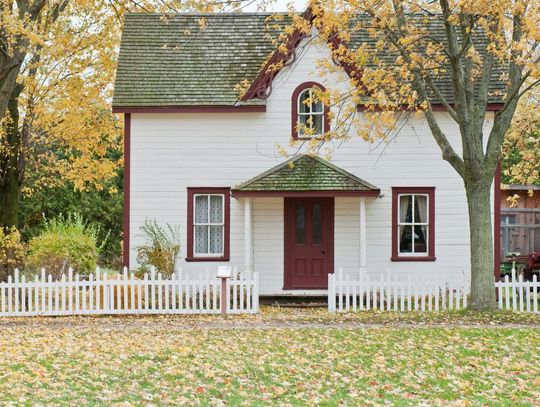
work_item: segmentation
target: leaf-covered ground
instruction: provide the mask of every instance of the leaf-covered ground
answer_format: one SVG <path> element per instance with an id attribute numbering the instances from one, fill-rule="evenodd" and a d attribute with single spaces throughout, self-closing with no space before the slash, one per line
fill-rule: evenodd
<path id="1" fill-rule="evenodd" d="M 215 405 L 329 405 L 432 404 L 537 405 L 540 398 L 540 330 L 537 317 L 502 314 L 480 316 L 471 314 L 403 314 L 399 315 L 375 313 L 332 315 L 317 309 L 304 310 L 264 308 L 260 315 L 231 317 L 223 323 L 218 317 L 204 316 L 134 317 L 0 319 L 0 404 L 18 404 L 163 405 L 192 404 Z"/>

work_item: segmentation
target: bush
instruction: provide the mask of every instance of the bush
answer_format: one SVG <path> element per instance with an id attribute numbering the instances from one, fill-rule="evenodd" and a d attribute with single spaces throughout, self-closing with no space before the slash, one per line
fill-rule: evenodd
<path id="1" fill-rule="evenodd" d="M 169 277 L 174 272 L 176 260 L 180 250 L 180 234 L 178 226 L 173 227 L 167 224 L 165 228 L 160 227 L 155 220 L 152 221 L 146 220 L 141 228 L 148 243 L 137 247 L 137 261 L 140 265 L 140 270 L 145 273 L 151 266 L 155 266 L 165 277 Z"/>
<path id="2" fill-rule="evenodd" d="M 25 249 L 23 244 L 21 241 L 21 236 L 19 231 L 15 227 L 7 228 L 0 227 L 0 281 L 5 281 L 10 273 L 17 267 L 23 267 L 25 256 Z"/>
<path id="3" fill-rule="evenodd" d="M 70 214 L 66 217 L 61 215 L 49 221 L 45 220 L 45 230 L 29 242 L 28 266 L 37 269 L 44 267 L 49 273 L 58 278 L 71 267 L 81 274 L 87 274 L 93 271 L 97 264 L 97 260 L 104 243 L 98 245 L 99 228 L 88 224 L 80 214 Z"/>

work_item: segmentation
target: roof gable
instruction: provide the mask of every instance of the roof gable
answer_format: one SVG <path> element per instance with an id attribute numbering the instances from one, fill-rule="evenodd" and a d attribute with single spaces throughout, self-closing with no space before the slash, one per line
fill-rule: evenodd
<path id="1" fill-rule="evenodd" d="M 239 103 L 238 93 L 234 90 L 235 86 L 244 80 L 253 80 L 258 74 L 261 64 L 275 48 L 271 41 L 272 33 L 265 20 L 272 14 L 178 14 L 164 17 L 160 14 L 134 13 L 126 15 L 117 69 L 113 102 L 113 107 L 172 106 L 232 106 Z M 241 103 L 245 105 L 265 105 L 264 101 L 257 99 Z M 202 17 L 206 22 L 206 28 L 201 30 L 199 23 Z"/>
<path id="2" fill-rule="evenodd" d="M 271 64 L 281 61 L 285 67 L 295 61 L 295 49 L 306 35 L 296 31 L 286 40 L 286 52 L 278 51 L 272 41 L 278 33 L 266 20 L 276 13 L 196 14 L 183 14 L 167 15 L 143 13 L 126 14 L 119 57 L 112 108 L 136 107 L 243 106 L 255 106 L 264 107 L 266 99 L 271 92 L 272 82 L 280 70 L 268 70 Z M 500 67 L 495 66 L 491 73 L 492 79 L 489 103 L 500 103 L 505 89 Z M 347 46 L 353 51 L 363 44 L 374 47 L 377 40 L 362 30 L 354 32 Z M 438 18 L 420 20 L 427 25 L 433 37 L 444 41 L 444 26 Z M 448 102 L 453 103 L 452 82 L 448 76 L 434 80 Z M 356 78 L 361 74 L 361 68 L 343 63 L 342 67 L 351 77 Z M 234 87 L 246 80 L 251 84 L 241 101 Z M 397 56 L 390 51 L 378 56 L 391 64 Z M 342 44 L 337 36 L 329 40 L 329 48 L 336 49 Z M 311 21 L 312 17 L 309 10 L 303 16 Z M 200 19 L 205 21 L 206 27 L 201 30 Z M 482 49 L 482 38 L 475 45 Z M 289 17 L 285 14 L 283 18 L 285 24 Z M 367 18 L 358 14 L 357 19 Z"/>
<path id="3" fill-rule="evenodd" d="M 332 191 L 363 192 L 378 194 L 379 189 L 373 185 L 317 156 L 303 155 L 298 155 L 231 189 L 234 194 L 252 192 L 328 192 Z"/>

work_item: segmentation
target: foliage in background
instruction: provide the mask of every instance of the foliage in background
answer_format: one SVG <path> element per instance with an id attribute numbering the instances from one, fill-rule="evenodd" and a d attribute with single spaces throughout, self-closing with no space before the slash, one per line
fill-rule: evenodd
<path id="1" fill-rule="evenodd" d="M 178 226 L 172 226 L 168 224 L 163 228 L 154 220 L 146 220 L 141 228 L 147 243 L 137 247 L 137 261 L 140 265 L 140 270 L 146 272 L 151 266 L 155 266 L 163 275 L 167 277 L 174 273 L 176 261 L 180 250 L 180 231 Z"/>
<path id="2" fill-rule="evenodd" d="M 28 248 L 28 265 L 34 271 L 42 267 L 58 278 L 71 267 L 80 274 L 86 274 L 94 271 L 97 264 L 98 256 L 105 244 L 99 240 L 100 228 L 88 223 L 80 214 L 74 213 L 66 216 L 61 215 L 53 219 L 45 221 L 45 228 L 42 233 L 30 240 Z"/>
<path id="3" fill-rule="evenodd" d="M 103 230 L 111 230 L 111 237 L 103 251 L 105 264 L 116 267 L 120 253 L 121 200 L 117 181 L 119 170 L 122 166 L 122 127 L 120 117 L 111 112 L 112 87 L 124 14 L 128 12 L 228 12 L 241 9 L 252 1 L 229 2 L 194 0 L 54 0 L 49 1 L 33 0 L 0 0 L 0 226 L 18 226 L 25 240 L 34 237 L 43 227 L 38 224 L 43 215 L 52 216 L 73 211 L 80 212 L 93 223 L 100 224 Z M 268 0 L 258 0 L 259 5 L 264 5 Z"/>
<path id="4" fill-rule="evenodd" d="M 519 105 L 514 119 L 503 144 L 503 167 L 502 180 L 503 184 L 540 185 L 540 90 L 536 89 L 528 95 L 528 97 L 522 100 Z"/>
<path id="5" fill-rule="evenodd" d="M 8 275 L 17 267 L 22 267 L 25 260 L 25 248 L 21 240 L 21 234 L 15 227 L 7 228 L 0 227 L 0 282 L 5 281 Z"/>
<path id="6" fill-rule="evenodd" d="M 24 240 L 28 241 L 45 230 L 44 218 L 51 219 L 59 216 L 63 213 L 78 213 L 91 224 L 99 226 L 99 241 L 105 241 L 103 249 L 100 253 L 99 264 L 106 267 L 120 269 L 122 264 L 121 251 L 122 233 L 123 229 L 122 224 L 123 203 L 122 188 L 123 179 L 121 169 L 119 175 L 113 180 L 105 184 L 106 188 L 100 191 L 95 190 L 87 191 L 78 191 L 69 183 L 45 190 L 39 190 L 22 200 L 20 217 L 21 231 Z M 114 188 L 117 192 L 109 192 Z"/>

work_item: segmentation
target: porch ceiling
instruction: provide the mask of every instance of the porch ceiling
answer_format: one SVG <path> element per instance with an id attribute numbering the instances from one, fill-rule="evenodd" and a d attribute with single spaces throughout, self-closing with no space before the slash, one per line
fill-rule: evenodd
<path id="1" fill-rule="evenodd" d="M 298 155 L 231 189 L 233 197 L 262 196 L 353 196 L 376 197 L 380 194 L 379 188 L 334 165 L 319 157 L 307 155 Z"/>

